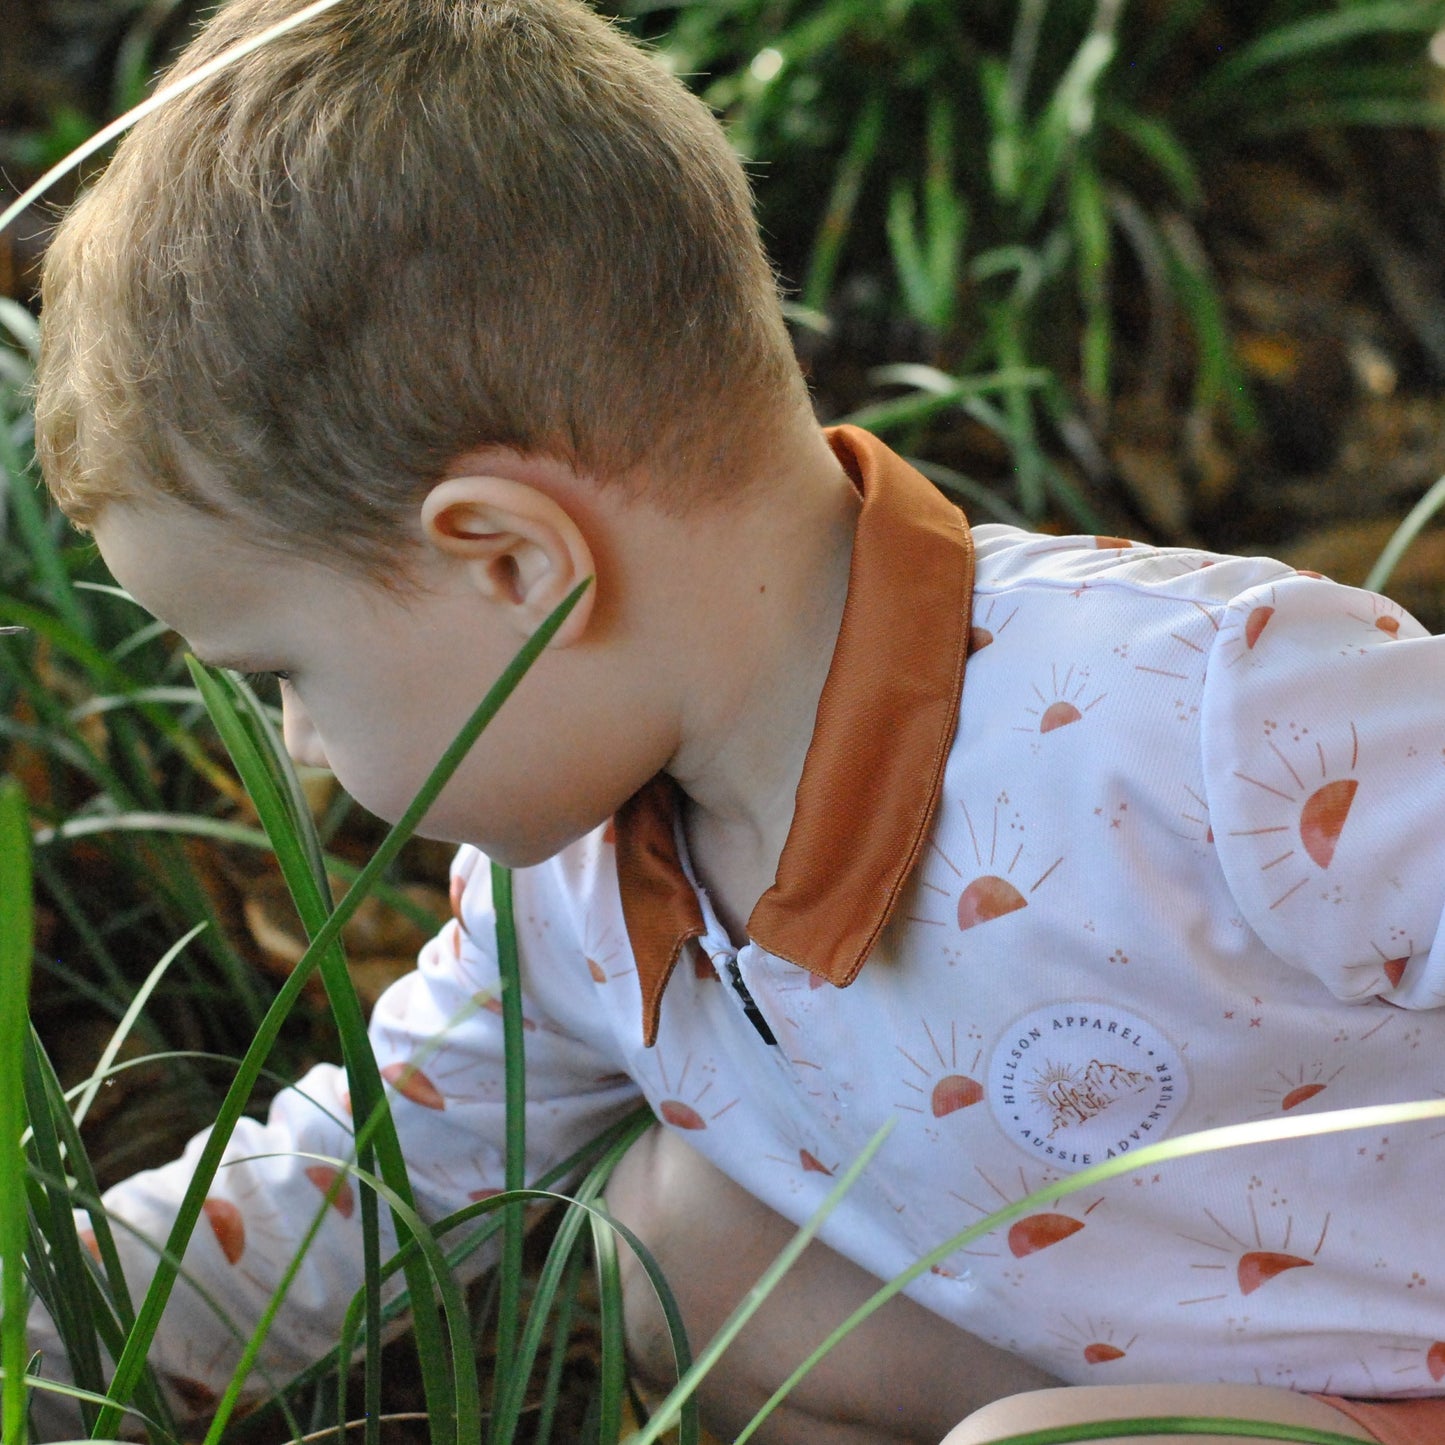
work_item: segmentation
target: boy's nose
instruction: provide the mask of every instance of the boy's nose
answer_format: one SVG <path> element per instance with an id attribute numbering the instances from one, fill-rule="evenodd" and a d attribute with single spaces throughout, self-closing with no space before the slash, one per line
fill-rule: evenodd
<path id="1" fill-rule="evenodd" d="M 329 769 L 329 763 L 319 733 L 306 710 L 290 688 L 282 688 L 283 738 L 288 753 L 298 765 Z"/>

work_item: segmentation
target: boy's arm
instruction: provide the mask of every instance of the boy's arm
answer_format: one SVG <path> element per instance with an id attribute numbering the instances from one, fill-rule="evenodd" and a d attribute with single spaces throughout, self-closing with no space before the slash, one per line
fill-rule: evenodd
<path id="1" fill-rule="evenodd" d="M 1445 703 L 1445 645 L 1387 599 L 1308 575 L 1294 574 L 1250 590 L 1231 601 L 1209 663 L 1201 717 L 1205 787 L 1213 845 L 1244 920 L 1279 957 L 1315 974 L 1341 1000 L 1366 1002 L 1378 996 L 1408 1008 L 1439 1007 L 1445 1000 Z"/>
<path id="2" fill-rule="evenodd" d="M 262 1353 L 262 1370 L 278 1383 L 334 1346 L 342 1317 L 361 1280 L 360 1185 L 344 1178 L 329 1206 L 325 1200 L 352 1151 L 347 1079 L 340 1069 L 324 1064 L 275 1099 L 265 1123 L 243 1119 L 230 1142 L 185 1257 L 185 1274 L 171 1298 L 151 1357 L 187 1413 L 202 1413 L 226 1385 L 242 1345 L 318 1214 L 323 1220 Z M 392 1103 L 420 1213 L 431 1221 L 503 1187 L 503 1046 L 488 869 L 479 856 L 464 849 L 453 881 L 458 916 L 421 952 L 417 970 L 394 985 L 377 1004 L 369 1031 L 379 1065 L 395 1092 Z M 524 979 L 528 1089 L 528 1178 L 567 1156 L 636 1104 L 637 1090 L 597 1046 L 560 1032 Z M 135 1176 L 107 1192 L 104 1198 L 134 1300 L 143 1294 L 205 1138 L 202 1134 L 174 1164 Z M 572 961 L 549 956 L 567 950 L 565 921 L 548 921 L 546 950 L 524 935 L 526 972 L 543 975 Z M 56 1352 L 47 1321 L 37 1315 L 35 1346 Z M 384 1208 L 384 1253 L 395 1247 Z M 254 1379 L 248 1392 L 264 1393 L 267 1380 Z"/>

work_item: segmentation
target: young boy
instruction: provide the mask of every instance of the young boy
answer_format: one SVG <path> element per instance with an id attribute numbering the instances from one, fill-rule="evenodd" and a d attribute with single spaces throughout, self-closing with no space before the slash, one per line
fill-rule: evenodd
<path id="1" fill-rule="evenodd" d="M 883 1122 L 897 1124 L 881 1153 L 703 1395 L 715 1430 L 733 1431 L 816 1340 L 882 1280 L 999 1206 L 1150 1141 L 1227 1122 L 1441 1094 L 1445 957 L 1435 943 L 1445 890 L 1445 655 L 1390 603 L 1272 563 L 976 527 L 879 442 L 851 428 L 820 434 L 789 347 L 741 171 L 706 109 L 576 0 L 344 0 L 139 124 L 58 234 L 48 262 L 37 428 L 48 483 L 124 584 L 208 661 L 281 677 L 288 747 L 394 818 L 518 644 L 586 577 L 593 585 L 427 817 L 425 832 L 458 841 L 454 919 L 377 1008 L 371 1029 L 424 1213 L 435 1219 L 502 1183 L 500 1030 L 486 854 L 514 868 L 526 1002 L 531 1176 L 646 1097 L 661 1121 L 621 1165 L 608 1202 L 659 1254 L 699 1344 Z M 799 1442 L 928 1441 L 976 1442 L 1042 1423 L 1202 1411 L 1397 1443 L 1445 1438 L 1445 1258 L 1433 1215 L 1441 1132 L 1418 1127 L 1216 1153 L 1068 1196 L 947 1258 L 811 1374 L 760 1438 Z M 313 1157 L 347 1157 L 345 1078 L 321 1067 L 235 1136 L 186 1266 L 231 1316 L 253 1320 L 333 1177 Z M 264 1360 L 280 1376 L 329 1347 L 359 1271 L 352 1185 L 344 1187 L 307 1259 Z M 159 1368 L 198 1409 L 229 1375 L 234 1336 L 183 1286 L 158 1341 Z M 188 1177 L 190 1156 L 107 1195 L 137 1288 Z M 291 0 L 233 0 L 181 60 L 184 72 L 289 11 Z M 644 1290 L 629 1278 L 629 1337 L 640 1373 L 661 1383 L 669 1361 Z"/>

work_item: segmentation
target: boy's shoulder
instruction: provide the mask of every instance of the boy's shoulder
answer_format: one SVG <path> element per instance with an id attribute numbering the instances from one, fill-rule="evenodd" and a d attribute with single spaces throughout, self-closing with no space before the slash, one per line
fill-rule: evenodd
<path id="1" fill-rule="evenodd" d="M 1220 554 L 1197 548 L 1155 546 L 1114 536 L 1084 534 L 1067 536 L 1045 535 L 1002 524 L 984 523 L 972 527 L 976 564 L 975 591 L 991 592 L 1023 587 L 1057 588 L 1082 593 L 1104 586 L 1127 589 L 1207 606 L 1223 606 L 1253 588 L 1299 577 L 1314 579 L 1319 575 L 1301 571 L 1270 557 Z"/>

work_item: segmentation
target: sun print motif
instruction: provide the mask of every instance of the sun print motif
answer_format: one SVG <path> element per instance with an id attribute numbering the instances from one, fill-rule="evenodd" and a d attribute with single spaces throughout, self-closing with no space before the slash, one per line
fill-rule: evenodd
<path id="1" fill-rule="evenodd" d="M 637 971 L 631 958 L 630 951 L 609 922 L 598 920 L 595 913 L 589 912 L 584 925 L 583 936 L 584 957 L 589 975 L 594 982 L 600 985 Z"/>
<path id="2" fill-rule="evenodd" d="M 711 1060 L 699 1062 L 690 1049 L 674 1074 L 659 1047 L 655 1061 L 660 1085 L 660 1098 L 654 1107 L 662 1120 L 675 1128 L 687 1131 L 703 1131 L 739 1103 L 737 1096 L 723 1102 L 716 1091 L 718 1066 Z"/>
<path id="3" fill-rule="evenodd" d="M 1329 748 L 1302 723 L 1265 720 L 1266 747 L 1276 766 L 1248 773 L 1235 769 L 1234 776 L 1267 796 L 1279 800 L 1278 821 L 1258 828 L 1231 830 L 1231 836 L 1277 841 L 1278 851 L 1266 848 L 1267 859 L 1259 865 L 1261 874 L 1279 870 L 1280 887 L 1269 908 L 1276 909 L 1318 877 L 1315 871 L 1329 869 L 1360 785 L 1353 775 L 1359 760 L 1359 736 L 1354 722 L 1348 723 L 1348 737 L 1331 738 Z"/>
<path id="4" fill-rule="evenodd" d="M 1034 682 L 1032 689 L 1039 703 L 1039 708 L 1025 708 L 1025 712 L 1034 721 L 1027 725 L 1015 725 L 1013 730 L 1040 735 L 1048 734 L 1081 721 L 1107 694 L 1091 691 L 1090 669 L 1071 663 L 1060 678 L 1058 663 L 1051 667 L 1050 685 L 1047 692 Z"/>
<path id="5" fill-rule="evenodd" d="M 269 1222 L 272 1210 L 264 1206 L 258 1209 L 247 1208 L 250 1203 L 264 1192 L 264 1183 L 258 1180 L 248 1188 L 237 1191 L 235 1200 L 214 1196 L 207 1197 L 202 1204 L 202 1216 L 228 1265 L 260 1290 L 263 1295 L 269 1294 L 272 1286 L 266 1282 L 266 1275 L 278 1261 L 289 1257 L 291 1246 L 285 1233 Z M 259 1275 L 251 1271 L 247 1261 L 258 1255 L 264 1260 Z"/>
<path id="6" fill-rule="evenodd" d="M 1390 927 L 1385 947 L 1372 939 L 1370 946 L 1377 958 L 1356 964 L 1344 965 L 1340 971 L 1349 978 L 1349 992 L 1342 995 L 1347 1001 L 1382 993 L 1399 987 L 1415 950 L 1414 942 L 1402 928 Z"/>
<path id="7" fill-rule="evenodd" d="M 1249 1116 L 1256 1120 L 1296 1111 L 1325 1092 L 1344 1070 L 1344 1064 L 1331 1070 L 1320 1060 L 1309 1064 L 1301 1063 L 1289 1071 L 1276 1069 L 1271 1077 L 1257 1088 L 1256 1096 L 1263 1109 Z"/>
<path id="8" fill-rule="evenodd" d="M 1407 615 L 1399 605 L 1384 597 L 1368 593 L 1360 593 L 1356 599 L 1360 610 L 1346 609 L 1346 615 L 1359 624 L 1363 634 L 1355 646 L 1342 649 L 1344 654 L 1365 652 L 1369 647 L 1393 642 L 1399 639 L 1402 625 L 1407 619 Z"/>
<path id="9" fill-rule="evenodd" d="M 921 877 L 919 886 L 923 894 L 936 895 L 940 906 L 952 905 L 950 918 L 943 919 L 916 914 L 907 916 L 911 922 L 943 926 L 954 924 L 963 933 L 1028 907 L 1029 900 L 1065 860 L 1062 854 L 1035 872 L 1025 857 L 1025 824 L 1020 813 L 1012 808 L 1007 790 L 996 795 L 987 819 L 976 822 L 966 804 L 959 803 L 968 831 L 975 869 L 980 870 L 960 888 L 941 886 Z M 931 849 L 960 883 L 966 876 L 956 861 L 945 854 L 936 841 L 929 840 Z"/>
<path id="10" fill-rule="evenodd" d="M 1190 629 L 1182 628 L 1168 633 L 1168 644 L 1151 653 L 1148 660 L 1134 662 L 1134 671 L 1147 677 L 1161 679 L 1164 685 L 1174 690 L 1172 704 L 1177 721 L 1188 723 L 1197 717 L 1199 709 L 1196 689 L 1203 681 L 1208 659 L 1220 628 L 1214 610 L 1199 602 L 1192 602 L 1197 614 L 1193 631 L 1198 635 L 1189 635 Z M 1187 684 L 1176 688 L 1175 684 Z"/>
<path id="11" fill-rule="evenodd" d="M 966 1040 L 963 1055 L 966 1062 L 961 1064 L 957 1022 L 950 1020 L 946 1033 L 939 1037 L 925 1019 L 920 1021 L 925 1042 L 906 1048 L 901 1044 L 894 1045 L 906 1064 L 899 1081 L 906 1094 L 896 1105 L 899 1110 L 937 1121 L 969 1108 L 983 1099 L 985 1090 L 978 1076 L 983 1048 L 973 1046 Z M 924 1135 L 935 1143 L 942 1137 L 941 1130 L 925 1124 Z M 980 1037 L 974 1029 L 971 1037 Z"/>
<path id="12" fill-rule="evenodd" d="M 1384 1347 L 1392 1362 L 1387 1373 L 1393 1377 L 1390 1388 L 1396 1390 L 1425 1387 L 1426 1381 L 1435 1386 L 1445 1382 L 1445 1340 L 1436 1340 L 1423 1346 L 1414 1344 L 1408 1346 Z"/>
<path id="13" fill-rule="evenodd" d="M 964 1255 L 983 1258 L 1003 1258 L 1004 1249 L 1015 1260 L 1022 1260 L 1058 1246 L 1084 1230 L 1089 1216 L 1103 1203 L 1103 1196 L 1086 1203 L 1076 1194 L 1058 1199 L 1008 1225 L 1002 1241 L 1003 1249 L 996 1247 L 997 1234 L 991 1234 L 960 1251 Z M 1017 1170 L 1017 1190 L 1010 1192 L 976 1165 L 974 1171 L 981 1186 L 974 1199 L 951 1189 L 948 1193 L 982 1218 L 1058 1181 L 1058 1175 L 1046 1173 L 1033 1179 L 1023 1166 Z M 1011 1273 L 1006 1276 L 1016 1285 L 1023 1278 L 1022 1274 Z"/>
<path id="14" fill-rule="evenodd" d="M 1017 604 L 1003 602 L 998 598 L 990 598 L 986 607 L 981 614 L 976 613 L 970 628 L 968 651 L 970 657 L 993 643 L 1007 628 L 1017 615 L 1019 609 Z"/>
<path id="15" fill-rule="evenodd" d="M 1056 1342 L 1055 1352 L 1064 1361 L 1070 1363 L 1081 1358 L 1086 1365 L 1093 1366 L 1107 1365 L 1124 1358 L 1138 1338 L 1137 1332 L 1127 1337 L 1108 1319 L 1095 1320 L 1087 1316 L 1081 1321 L 1076 1321 L 1065 1315 L 1060 1315 L 1062 1328 L 1049 1330 L 1050 1334 Z"/>
<path id="16" fill-rule="evenodd" d="M 450 1027 L 417 1045 L 407 1035 L 380 1028 L 375 1033 L 375 1048 L 379 1061 L 389 1053 L 397 1055 L 380 1067 L 381 1078 L 401 1097 L 422 1108 L 443 1113 L 452 1104 L 470 1104 L 496 1096 L 499 1086 L 495 1080 L 478 1074 L 475 1057 L 470 1047 L 455 1042 Z M 485 991 L 475 994 L 472 1002 L 480 1008 L 500 1015 L 500 999 Z M 535 1022 L 524 1017 L 523 1030 L 535 1031 Z"/>
<path id="17" fill-rule="evenodd" d="M 1265 639 L 1266 633 L 1276 614 L 1276 589 L 1272 586 L 1265 590 L 1252 593 L 1252 605 L 1247 608 L 1239 603 L 1231 603 L 1219 633 L 1219 652 L 1227 668 L 1234 668 L 1249 660 Z"/>
<path id="18" fill-rule="evenodd" d="M 1169 830 L 1177 836 L 1212 847 L 1215 841 L 1208 802 L 1201 794 L 1185 784 L 1183 789 L 1188 798 L 1180 810 L 1179 817 L 1183 827 Z"/>
<path id="19" fill-rule="evenodd" d="M 1263 1182 L 1252 1178 L 1245 1192 L 1247 1223 L 1233 1228 L 1209 1208 L 1202 1211 L 1208 1226 L 1198 1235 L 1179 1235 L 1190 1245 L 1207 1253 L 1189 1259 L 1189 1268 L 1197 1272 L 1207 1292 L 1178 1300 L 1183 1307 L 1252 1295 L 1289 1272 L 1310 1269 L 1326 1245 L 1331 1216 L 1327 1212 L 1316 1226 L 1298 1225 L 1291 1211 L 1279 1216 L 1273 1211 L 1288 1208 L 1288 1202 L 1276 1196 L 1270 1202 L 1272 1217 L 1265 1228 L 1254 1199 Z"/>
<path id="20" fill-rule="evenodd" d="M 771 1162 L 782 1166 L 791 1176 L 789 1186 L 791 1192 L 797 1192 L 809 1176 L 834 1177 L 841 1161 L 831 1156 L 812 1135 L 787 1122 L 779 1131 L 778 1140 L 786 1152 L 780 1153 L 768 1153 L 762 1156 Z"/>

